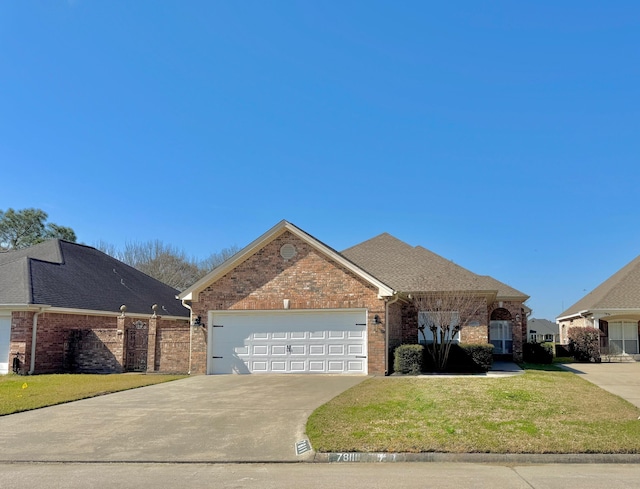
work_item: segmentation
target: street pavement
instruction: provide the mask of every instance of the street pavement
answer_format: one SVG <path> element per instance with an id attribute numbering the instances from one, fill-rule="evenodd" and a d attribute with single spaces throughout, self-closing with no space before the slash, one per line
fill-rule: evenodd
<path id="1" fill-rule="evenodd" d="M 259 489 L 314 489 L 318 488 L 337 489 L 350 489 L 361 487 L 376 489 L 395 487 L 405 489 L 439 488 L 446 489 L 565 489 L 569 488 L 592 489 L 640 489 L 640 465 L 586 464 L 515 465 L 428 463 L 356 464 L 278 464 L 128 464 L 124 463 L 104 464 L 0 464 L 0 488 L 32 487 L 43 489 L 82 489 L 105 488 L 132 489 L 163 488 L 198 489 L 208 487 L 219 489 L 236 488 Z"/>

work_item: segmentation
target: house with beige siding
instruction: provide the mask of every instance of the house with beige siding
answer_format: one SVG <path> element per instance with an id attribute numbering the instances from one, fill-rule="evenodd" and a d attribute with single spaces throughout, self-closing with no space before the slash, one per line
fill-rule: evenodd
<path id="1" fill-rule="evenodd" d="M 593 327 L 601 331 L 601 348 L 608 354 L 633 359 L 640 360 L 639 336 L 640 326 L 640 255 L 602 283 L 597 287 L 559 315 L 556 320 L 560 330 L 560 337 L 563 344 L 568 344 L 568 330 L 572 327 Z"/>

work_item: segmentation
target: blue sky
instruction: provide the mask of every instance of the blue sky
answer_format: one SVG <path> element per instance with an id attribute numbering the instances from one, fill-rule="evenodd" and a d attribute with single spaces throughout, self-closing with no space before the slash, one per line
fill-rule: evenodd
<path id="1" fill-rule="evenodd" d="M 386 231 L 413 245 L 421 245 L 479 274 L 488 274 L 530 295 L 535 317 L 553 318 L 640 253 L 639 173 L 640 137 L 640 3 L 633 1 L 335 1 L 187 1 L 7 0 L 0 3 L 0 209 L 35 207 L 47 211 L 51 222 L 74 228 L 79 241 L 93 246 L 102 240 L 121 248 L 128 241 L 162 240 L 200 259 L 231 245 L 244 246 L 285 218 L 339 251 Z"/>

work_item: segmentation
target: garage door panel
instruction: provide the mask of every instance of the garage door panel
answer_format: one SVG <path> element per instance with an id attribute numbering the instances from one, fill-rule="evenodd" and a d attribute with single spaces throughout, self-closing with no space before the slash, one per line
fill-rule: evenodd
<path id="1" fill-rule="evenodd" d="M 271 371 L 275 373 L 286 373 L 287 369 L 287 362 L 285 361 L 272 361 L 270 362 L 271 366 Z"/>
<path id="2" fill-rule="evenodd" d="M 291 361 L 290 364 L 290 371 L 293 373 L 304 373 L 306 370 L 306 366 L 305 361 Z"/>
<path id="3" fill-rule="evenodd" d="M 345 362 L 343 361 L 335 361 L 331 360 L 327 362 L 328 366 L 328 371 L 332 373 L 340 373 L 344 371 L 345 369 Z"/>
<path id="4" fill-rule="evenodd" d="M 269 350 L 268 345 L 254 345 L 253 348 L 253 354 L 256 355 L 267 355 Z"/>
<path id="5" fill-rule="evenodd" d="M 348 363 L 348 367 L 349 369 L 354 371 L 358 371 L 362 370 L 364 366 L 362 361 L 349 361 Z"/>
<path id="6" fill-rule="evenodd" d="M 251 365 L 253 371 L 260 371 L 267 372 L 268 370 L 268 361 L 253 361 L 252 360 Z"/>
<path id="7" fill-rule="evenodd" d="M 366 358 L 353 362 L 355 355 L 363 356 L 366 351 L 366 310 L 332 311 L 309 311 L 254 311 L 248 312 L 212 311 L 208 323 L 223 327 L 210 328 L 211 356 L 208 373 L 304 373 L 352 373 L 367 374 Z M 229 359 L 230 354 L 235 358 Z"/>

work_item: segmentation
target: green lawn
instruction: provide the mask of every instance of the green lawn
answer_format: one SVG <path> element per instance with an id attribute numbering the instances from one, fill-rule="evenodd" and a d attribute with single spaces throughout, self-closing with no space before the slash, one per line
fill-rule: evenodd
<path id="1" fill-rule="evenodd" d="M 322 452 L 424 452 L 479 453 L 640 453 L 640 409 L 569 372 L 536 370 L 528 370 L 525 374 L 509 377 L 377 377 L 369 379 L 339 396 L 315 411 L 308 421 L 307 432 L 314 448 Z"/>
<path id="2" fill-rule="evenodd" d="M 53 375 L 44 375 L 26 376 L 8 375 L 0 376 L 0 415 L 5 415 L 91 397 L 178 379 L 186 377 L 178 375 L 112 374 L 108 375 L 72 374 L 57 374 Z"/>

